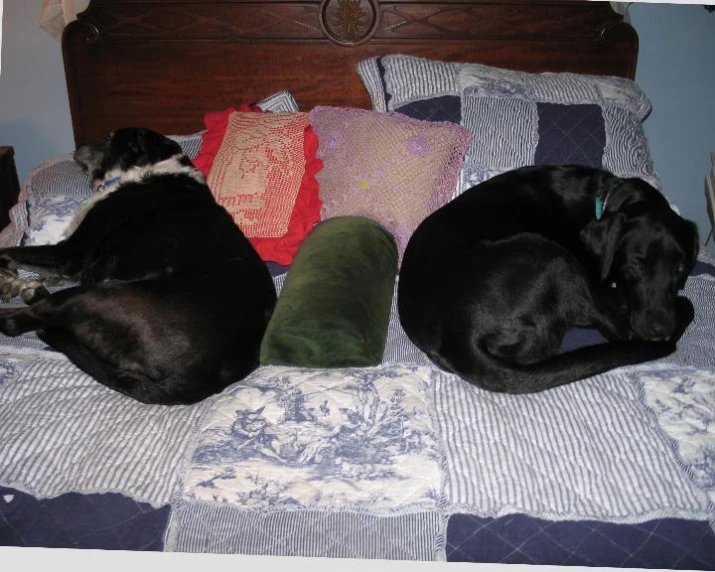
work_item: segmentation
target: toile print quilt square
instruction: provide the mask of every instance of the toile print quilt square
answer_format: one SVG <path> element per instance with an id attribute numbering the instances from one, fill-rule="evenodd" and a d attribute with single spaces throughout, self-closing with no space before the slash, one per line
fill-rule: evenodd
<path id="1" fill-rule="evenodd" d="M 226 504 L 249 510 L 350 510 L 384 515 L 436 509 L 441 503 L 444 464 L 427 401 L 428 369 L 417 366 L 322 370 L 279 367 L 265 367 L 217 400 L 201 426 L 185 477 L 182 498 L 183 502 L 202 501 Z"/>

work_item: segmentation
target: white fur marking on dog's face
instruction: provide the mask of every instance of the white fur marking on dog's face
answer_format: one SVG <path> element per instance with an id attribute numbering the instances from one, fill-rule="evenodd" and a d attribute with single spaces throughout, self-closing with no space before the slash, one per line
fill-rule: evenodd
<path id="1" fill-rule="evenodd" d="M 151 176 L 185 174 L 202 184 L 207 184 L 203 175 L 195 166 L 182 164 L 181 160 L 185 155 L 178 154 L 157 163 L 143 166 L 134 166 L 127 170 L 116 168 L 108 170 L 102 179 L 92 181 L 92 186 L 95 193 L 82 203 L 65 231 L 63 238 L 69 237 L 77 228 L 94 205 L 108 196 L 122 185 L 129 183 L 137 183 Z M 116 178 L 115 182 L 98 191 L 105 181 L 111 181 Z"/>

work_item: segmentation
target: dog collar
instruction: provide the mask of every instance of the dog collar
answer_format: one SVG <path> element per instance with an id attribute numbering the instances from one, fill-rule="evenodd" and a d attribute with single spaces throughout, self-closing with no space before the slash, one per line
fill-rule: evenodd
<path id="1" fill-rule="evenodd" d="M 617 190 L 620 186 L 624 184 L 625 180 L 621 179 L 614 184 L 609 190 L 604 197 L 596 197 L 595 202 L 595 212 L 596 220 L 600 220 L 604 214 L 607 204 L 609 198 L 613 192 Z"/>
<path id="2" fill-rule="evenodd" d="M 604 197 L 596 197 L 595 202 L 595 212 L 596 220 L 600 220 L 602 218 L 610 192 Z"/>
<path id="3" fill-rule="evenodd" d="M 99 192 L 107 190 L 108 188 L 112 186 L 120 180 L 119 176 L 104 181 L 99 185 L 98 185 L 96 190 Z"/>

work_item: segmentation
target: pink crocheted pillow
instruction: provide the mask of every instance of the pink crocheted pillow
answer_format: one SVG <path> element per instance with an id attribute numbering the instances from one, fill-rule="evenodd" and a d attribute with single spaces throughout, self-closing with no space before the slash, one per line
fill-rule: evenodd
<path id="1" fill-rule="evenodd" d="M 470 135 L 467 129 L 452 123 L 416 120 L 399 113 L 318 106 L 310 112 L 309 119 L 319 141 L 317 157 L 323 161 L 323 170 L 317 174 L 322 204 L 321 219 L 325 219 L 343 215 L 364 216 L 381 224 L 393 234 L 397 243 L 400 262 L 410 236 L 423 219 L 450 200 L 456 189 L 460 170 L 470 143 Z"/>

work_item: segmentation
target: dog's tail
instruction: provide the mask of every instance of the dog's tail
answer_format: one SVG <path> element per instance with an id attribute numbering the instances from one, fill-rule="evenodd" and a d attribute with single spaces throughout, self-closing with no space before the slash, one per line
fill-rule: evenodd
<path id="1" fill-rule="evenodd" d="M 514 364 L 492 354 L 487 349 L 484 344 L 476 344 L 466 351 L 454 352 L 459 357 L 430 356 L 437 365 L 480 387 L 491 391 L 509 393 L 533 393 L 563 385 L 603 373 L 618 367 L 637 364 L 665 357 L 673 353 L 677 343 L 666 341 L 627 340 L 617 340 L 580 348 L 552 356 L 542 361 L 531 364 Z"/>

